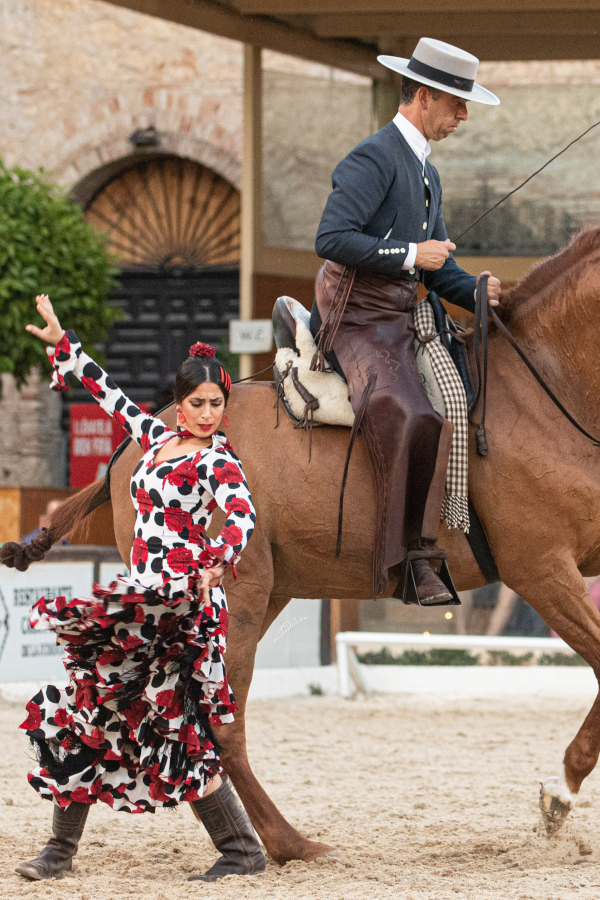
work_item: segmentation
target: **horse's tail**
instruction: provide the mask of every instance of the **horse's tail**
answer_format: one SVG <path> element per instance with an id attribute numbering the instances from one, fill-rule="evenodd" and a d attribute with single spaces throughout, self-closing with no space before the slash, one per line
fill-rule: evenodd
<path id="1" fill-rule="evenodd" d="M 49 548 L 79 525 L 82 520 L 97 508 L 110 500 L 110 492 L 104 478 L 84 488 L 60 504 L 51 516 L 48 528 L 43 528 L 40 536 L 29 543 L 6 542 L 0 549 L 0 563 L 24 572 L 31 562 L 42 560 Z"/>

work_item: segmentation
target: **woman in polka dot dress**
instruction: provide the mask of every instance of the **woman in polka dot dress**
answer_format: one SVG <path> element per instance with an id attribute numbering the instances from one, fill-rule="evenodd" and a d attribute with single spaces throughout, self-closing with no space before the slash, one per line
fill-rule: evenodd
<path id="1" fill-rule="evenodd" d="M 37 751 L 39 764 L 28 779 L 40 796 L 54 803 L 53 836 L 36 859 L 19 865 L 16 872 L 35 880 L 54 877 L 71 868 L 90 806 L 100 801 L 114 809 L 136 814 L 189 801 L 223 855 L 206 874 L 195 878 L 211 881 L 230 873 L 251 874 L 265 869 L 264 857 L 246 815 L 221 772 L 219 750 L 211 726 L 231 722 L 236 708 L 223 665 L 228 619 L 226 598 L 221 582 L 226 567 L 234 568 L 254 528 L 255 512 L 241 466 L 220 428 L 232 382 L 207 345 L 195 344 L 176 375 L 175 392 L 179 429 L 177 433 L 133 404 L 99 366 L 83 352 L 75 333 L 62 330 L 48 297 L 39 296 L 36 307 L 47 323 L 44 329 L 29 324 L 28 331 L 57 346 L 48 352 L 53 367 L 52 388 L 65 391 L 74 373 L 95 399 L 140 445 L 144 454 L 132 476 L 131 493 L 137 514 L 129 577 L 120 577 L 108 587 L 94 586 L 92 598 L 40 598 L 31 611 L 32 628 L 53 630 L 65 650 L 69 684 L 64 690 L 48 684 L 27 704 L 28 718 L 23 724 Z M 218 506 L 226 512 L 226 523 L 216 541 L 206 535 L 213 510 Z"/>

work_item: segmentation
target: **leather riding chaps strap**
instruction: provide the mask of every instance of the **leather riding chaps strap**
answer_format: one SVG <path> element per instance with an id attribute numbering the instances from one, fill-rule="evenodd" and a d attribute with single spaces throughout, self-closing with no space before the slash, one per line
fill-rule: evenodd
<path id="1" fill-rule="evenodd" d="M 346 378 L 349 396 L 355 415 L 355 423 L 351 435 L 350 452 L 360 428 L 370 458 L 373 477 L 376 511 L 373 551 L 373 589 L 375 597 L 380 596 L 387 584 L 389 569 L 403 562 L 408 547 L 416 545 L 421 539 L 436 539 L 444 490 L 448 445 L 442 418 L 433 410 L 416 363 L 413 312 L 416 303 L 417 283 L 398 280 L 359 270 L 350 274 L 345 267 L 328 261 L 321 267 L 316 280 L 316 302 L 323 323 L 320 334 L 320 357 L 326 347 L 334 352 Z M 337 553 L 341 548 L 341 530 L 343 514 L 343 495 L 350 459 L 348 454 L 344 468 L 338 520 Z M 435 519 L 434 534 L 429 532 Z"/>

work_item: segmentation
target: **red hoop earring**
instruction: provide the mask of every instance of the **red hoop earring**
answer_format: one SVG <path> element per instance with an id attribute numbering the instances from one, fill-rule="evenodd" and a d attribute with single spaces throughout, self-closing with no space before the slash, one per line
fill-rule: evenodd
<path id="1" fill-rule="evenodd" d="M 177 417 L 178 424 L 185 425 L 186 421 L 186 417 L 180 412 L 178 412 Z"/>
<path id="2" fill-rule="evenodd" d="M 224 414 L 223 417 L 223 421 L 224 425 L 226 428 L 230 427 L 230 424 L 228 418 L 226 414 Z"/>

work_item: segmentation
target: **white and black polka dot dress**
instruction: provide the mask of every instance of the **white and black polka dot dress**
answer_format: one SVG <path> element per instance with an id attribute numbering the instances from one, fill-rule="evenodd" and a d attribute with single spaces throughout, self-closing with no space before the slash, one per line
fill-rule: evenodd
<path id="1" fill-rule="evenodd" d="M 54 630 L 65 651 L 69 684 L 64 690 L 48 684 L 27 704 L 28 718 L 22 725 L 38 750 L 39 764 L 28 779 L 40 795 L 64 807 L 71 802 L 105 802 L 114 809 L 141 812 L 200 798 L 209 779 L 221 769 L 211 726 L 231 722 L 237 706 L 230 691 L 223 663 L 228 621 L 226 597 L 222 587 L 211 590 L 211 605 L 207 609 L 195 591 L 200 570 L 219 561 L 234 567 L 254 528 L 255 514 L 243 471 L 224 434 L 214 434 L 211 447 L 156 464 L 153 458 L 175 433 L 130 402 L 109 377 L 82 349 L 74 332 L 67 332 L 50 356 L 54 367 L 52 388 L 65 391 L 72 373 L 141 446 L 145 454 L 132 475 L 131 489 L 136 515 L 130 578 L 121 578 L 106 588 L 96 584 L 91 598 L 40 598 L 31 611 L 32 628 Z M 227 514 L 225 525 L 216 541 L 205 534 L 217 505 Z"/>

